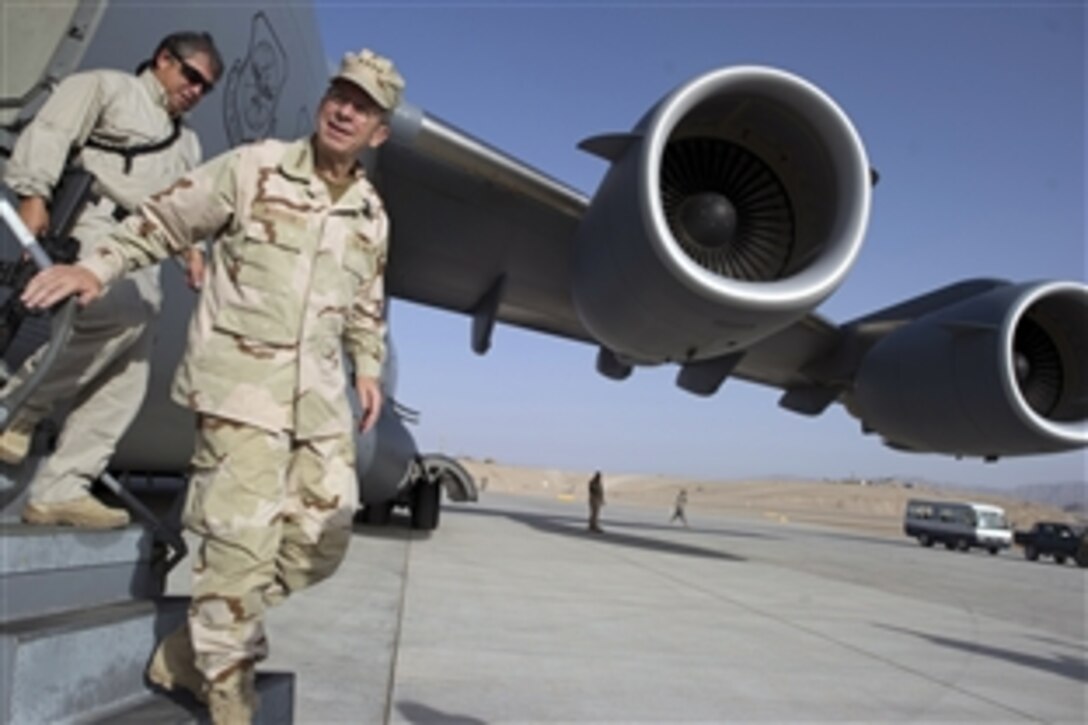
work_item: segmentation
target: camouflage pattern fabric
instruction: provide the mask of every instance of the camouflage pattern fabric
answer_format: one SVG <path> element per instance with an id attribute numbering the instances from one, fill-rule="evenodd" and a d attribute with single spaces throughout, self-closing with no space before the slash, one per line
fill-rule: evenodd
<path id="1" fill-rule="evenodd" d="M 81 263 L 106 284 L 130 271 L 186 250 L 198 240 L 212 237 L 211 268 L 189 329 L 188 348 L 174 383 L 174 398 L 201 414 L 184 524 L 203 540 L 193 559 L 193 599 L 189 620 L 197 666 L 214 685 L 266 656 L 263 609 L 333 573 L 345 553 L 358 496 L 350 412 L 342 353 L 345 349 L 358 376 L 379 377 L 384 354 L 383 274 L 387 256 L 388 220 L 377 194 L 358 168 L 354 183 L 334 202 L 325 183 L 314 174 L 312 143 L 304 139 L 291 143 L 265 141 L 238 148 L 205 164 L 153 197 Z"/>
<path id="2" fill-rule="evenodd" d="M 345 348 L 357 375 L 378 378 L 384 356 L 383 277 L 387 256 L 388 220 L 380 199 L 359 168 L 356 182 L 335 203 L 313 169 L 313 151 L 308 138 L 291 143 L 270 140 L 242 147 L 203 165 L 151 199 L 81 263 L 106 284 L 132 270 L 184 251 L 197 240 L 213 236 L 211 273 L 189 328 L 189 347 L 175 379 L 174 399 L 198 412 L 224 417 L 271 431 L 290 430 L 299 438 L 341 435 L 351 424 L 341 350 Z"/>
<path id="3" fill-rule="evenodd" d="M 289 595 L 332 575 L 345 555 L 351 535 L 351 521 L 358 504 L 353 441 L 348 434 L 299 441 L 286 432 L 275 433 L 220 418 L 201 415 L 197 433 L 194 466 L 183 520 L 186 527 L 201 537 L 200 549 L 194 553 L 192 595 L 189 620 L 197 667 L 211 684 L 266 657 L 268 649 L 263 627 L 263 612 Z"/>

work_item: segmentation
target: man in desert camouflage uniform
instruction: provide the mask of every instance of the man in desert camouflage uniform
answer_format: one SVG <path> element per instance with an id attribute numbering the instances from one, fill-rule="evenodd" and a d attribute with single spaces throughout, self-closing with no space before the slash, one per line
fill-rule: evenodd
<path id="1" fill-rule="evenodd" d="M 588 525 L 588 530 L 594 533 L 604 533 L 599 522 L 601 509 L 605 503 L 603 482 L 601 472 L 597 470 L 588 483 L 588 501 L 590 511 Z"/>
<path id="2" fill-rule="evenodd" d="M 382 401 L 378 378 L 384 356 L 383 273 L 387 257 L 388 221 L 382 203 L 357 161 L 360 151 L 381 145 L 389 135 L 388 115 L 399 102 L 404 82 L 388 60 L 365 51 L 347 55 L 320 104 L 314 137 L 290 143 L 267 141 L 242 147 L 202 166 L 147 202 L 90 260 L 44 271 L 33 280 L 22 297 L 29 306 L 47 305 L 75 292 L 84 303 L 125 272 L 182 251 L 198 239 L 215 236 L 210 275 L 190 326 L 188 351 L 175 379 L 174 398 L 198 412 L 198 430 L 184 523 L 201 540 L 193 562 L 193 593 L 187 627 L 166 637 L 153 658 L 149 678 L 169 690 L 181 685 L 208 699 L 215 722 L 249 722 L 255 706 L 253 665 L 268 654 L 262 622 L 265 608 L 331 575 L 345 555 L 358 498 L 351 413 L 346 399 L 342 349 L 346 350 L 354 371 L 354 388 L 365 413 L 358 426 L 365 431 L 376 423 Z"/>
<path id="3" fill-rule="evenodd" d="M 208 33 L 178 32 L 164 38 L 136 75 L 118 70 L 94 70 L 70 75 L 56 89 L 18 139 L 5 172 L 5 181 L 19 196 L 19 215 L 34 235 L 41 235 L 49 226 L 49 202 L 70 155 L 95 178 L 96 199 L 82 211 L 71 234 L 81 242 L 81 257 L 89 256 L 97 239 L 110 231 L 146 197 L 195 167 L 202 160 L 198 136 L 183 124 L 182 117 L 205 97 L 222 71 L 222 61 Z M 43 461 L 32 481 L 23 516 L 25 523 L 103 528 L 123 526 L 129 522 L 127 511 L 107 507 L 89 494 L 90 484 L 102 474 L 120 439 L 138 412 L 147 385 L 154 319 L 162 302 L 158 268 L 148 267 L 113 285 L 107 294 L 76 316 L 72 335 L 58 359 L 0 437 L 0 461 L 19 464 L 27 454 L 33 430 L 57 402 L 73 401 L 55 452 Z M 7 384 L 20 385 L 40 361 L 40 353 L 21 368 Z M 203 269 L 198 250 L 190 260 L 194 270 Z"/>

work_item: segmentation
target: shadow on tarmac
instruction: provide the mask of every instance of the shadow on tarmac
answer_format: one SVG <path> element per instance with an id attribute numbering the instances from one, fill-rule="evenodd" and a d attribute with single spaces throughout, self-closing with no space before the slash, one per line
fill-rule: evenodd
<path id="1" fill-rule="evenodd" d="M 744 558 L 711 549 L 616 531 L 617 527 L 632 528 L 665 529 L 671 528 L 666 526 L 611 522 L 601 524 L 606 527 L 604 533 L 592 533 L 585 529 L 586 523 L 584 518 L 561 515 L 525 513 L 497 510 L 458 508 L 457 513 L 472 516 L 487 516 L 508 518 L 545 533 L 581 538 L 611 545 L 618 545 L 689 556 L 744 562 Z M 671 531 L 679 531 L 674 526 Z"/>
<path id="2" fill-rule="evenodd" d="M 877 623 L 877 626 L 889 631 L 912 635 L 938 645 L 967 652 L 973 654 L 999 659 L 1023 666 L 1066 677 L 1075 681 L 1088 682 L 1088 667 L 1083 657 L 1058 654 L 1052 659 L 985 644 L 931 634 L 897 626 Z"/>
<path id="3" fill-rule="evenodd" d="M 1052 637 L 1037 635 L 1035 635 L 1030 638 L 1036 641 L 1047 645 L 1066 649 L 1070 649 L 1081 654 L 1082 650 L 1081 647 L 1077 644 L 1071 641 L 1067 641 Z"/>
<path id="4" fill-rule="evenodd" d="M 401 715 L 410 723 L 441 723 L 445 725 L 486 725 L 486 721 L 475 717 L 453 714 L 439 710 L 417 702 L 409 701 L 400 701 L 396 706 Z"/>
<path id="5" fill-rule="evenodd" d="M 409 540 L 426 540 L 430 538 L 433 532 L 413 529 L 411 525 L 411 517 L 407 514 L 394 512 L 390 514 L 388 523 L 382 524 L 366 523 L 355 521 L 352 526 L 352 535 L 366 538 Z"/>
<path id="6" fill-rule="evenodd" d="M 686 527 L 672 524 L 637 523 L 623 520 L 612 520 L 607 523 L 612 528 L 625 528 L 640 529 L 650 531 L 667 531 L 675 533 L 685 533 L 720 536 L 732 538 L 737 538 L 771 540 L 780 540 L 781 537 L 769 535 L 769 534 L 716 527 L 708 528 L 693 526 Z M 572 520 L 577 520 L 577 517 L 562 517 Z"/>

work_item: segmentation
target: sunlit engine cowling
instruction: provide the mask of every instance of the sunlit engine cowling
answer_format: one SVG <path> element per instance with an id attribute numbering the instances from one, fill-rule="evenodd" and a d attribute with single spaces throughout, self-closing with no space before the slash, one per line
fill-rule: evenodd
<path id="1" fill-rule="evenodd" d="M 581 320 L 600 343 L 627 360 L 650 363 L 707 359 L 739 350 L 785 326 L 812 310 L 840 284 L 860 250 L 868 219 L 871 180 L 869 164 L 862 142 L 847 116 L 828 96 L 807 81 L 777 69 L 744 66 L 713 71 L 679 87 L 649 112 L 626 138 L 614 137 L 611 152 L 590 141 L 585 145 L 613 161 L 578 229 L 573 295 Z"/>
<path id="2" fill-rule="evenodd" d="M 992 457 L 1058 452 L 1088 445 L 1088 286 L 1070 282 L 1049 282 L 1003 286 L 923 317 L 896 330 L 876 344 L 861 363 L 850 404 L 851 411 L 892 446 L 911 450 L 967 456 Z"/>

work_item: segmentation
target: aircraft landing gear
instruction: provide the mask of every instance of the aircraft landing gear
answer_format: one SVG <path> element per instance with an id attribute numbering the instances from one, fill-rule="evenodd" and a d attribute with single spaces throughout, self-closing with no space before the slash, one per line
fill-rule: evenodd
<path id="1" fill-rule="evenodd" d="M 372 525 L 387 525 L 390 519 L 393 507 L 393 502 L 383 502 L 375 504 L 367 504 L 361 510 L 356 513 L 355 519 L 357 523 Z"/>
<path id="2" fill-rule="evenodd" d="M 441 488 L 436 481 L 424 480 L 416 483 L 412 490 L 411 501 L 411 520 L 412 528 L 423 531 L 432 531 L 437 528 L 440 516 Z"/>
<path id="3" fill-rule="evenodd" d="M 391 514 L 395 508 L 408 508 L 411 528 L 421 531 L 434 531 L 439 525 L 443 489 L 449 501 L 464 502 L 477 500 L 477 491 L 472 475 L 455 460 L 438 454 L 416 456 L 411 462 L 405 478 L 410 482 L 401 488 L 392 499 L 382 502 L 366 503 L 354 518 L 357 523 L 382 526 L 390 523 Z"/>

